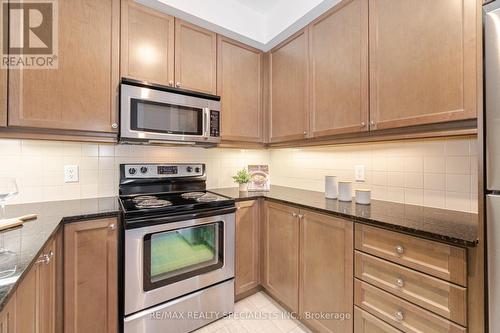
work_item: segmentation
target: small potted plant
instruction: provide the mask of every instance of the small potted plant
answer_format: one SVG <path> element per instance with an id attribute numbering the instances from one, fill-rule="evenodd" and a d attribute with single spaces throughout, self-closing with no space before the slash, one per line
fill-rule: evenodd
<path id="1" fill-rule="evenodd" d="M 240 169 L 237 173 L 233 178 L 234 182 L 238 183 L 239 185 L 239 191 L 244 192 L 248 190 L 248 184 L 251 180 L 251 176 L 249 172 L 245 169 Z"/>

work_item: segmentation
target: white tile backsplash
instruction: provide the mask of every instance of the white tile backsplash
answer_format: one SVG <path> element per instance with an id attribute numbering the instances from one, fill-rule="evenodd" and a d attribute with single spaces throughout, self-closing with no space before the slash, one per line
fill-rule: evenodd
<path id="1" fill-rule="evenodd" d="M 250 164 L 269 164 L 272 184 L 318 191 L 324 191 L 324 176 L 336 175 L 345 180 L 354 180 L 354 165 L 364 165 L 366 181 L 354 183 L 353 188 L 370 188 L 374 199 L 378 199 L 466 211 L 477 211 L 477 139 L 470 138 L 419 140 L 323 147 L 274 149 L 267 150 L 229 149 L 207 149 L 188 147 L 165 147 L 20 140 L 0 139 L 0 176 L 12 176 L 18 180 L 20 195 L 9 203 L 19 203 L 80 198 L 112 196 L 117 194 L 120 163 L 155 162 L 201 162 L 207 165 L 207 186 L 211 188 L 235 186 L 231 177 L 237 170 Z M 79 165 L 80 181 L 75 184 L 64 183 L 63 167 L 68 164 Z"/>
<path id="2" fill-rule="evenodd" d="M 210 188 L 235 186 L 231 177 L 240 169 L 250 164 L 269 164 L 269 150 L 214 149 L 145 146 L 103 144 L 0 139 L 0 177 L 6 176 L 16 178 L 19 188 L 19 195 L 8 204 L 44 201 L 113 196 L 118 194 L 119 163 L 154 162 L 191 162 L 206 163 L 208 178 L 207 184 Z M 79 183 L 64 183 L 64 165 L 78 165 L 80 179 Z"/>
<path id="3" fill-rule="evenodd" d="M 380 143 L 294 149 L 271 149 L 270 159 L 271 179 L 274 185 L 292 186 L 319 191 L 324 191 L 324 175 L 336 175 L 345 180 L 354 180 L 354 165 L 364 164 L 367 176 L 366 182 L 355 184 L 354 188 L 363 187 L 372 189 L 372 197 L 376 199 L 415 204 L 456 210 L 477 212 L 478 177 L 477 172 L 477 139 L 473 137 L 399 141 Z M 316 169 L 321 166 L 321 173 Z"/>

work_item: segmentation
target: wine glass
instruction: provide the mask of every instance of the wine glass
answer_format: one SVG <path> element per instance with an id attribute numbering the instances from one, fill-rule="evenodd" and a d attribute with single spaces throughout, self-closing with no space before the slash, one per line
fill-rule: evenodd
<path id="1" fill-rule="evenodd" d="M 5 206 L 6 202 L 14 197 L 18 194 L 18 189 L 16 181 L 14 178 L 2 177 L 0 177 L 0 201 L 1 213 L 0 217 L 5 218 Z"/>

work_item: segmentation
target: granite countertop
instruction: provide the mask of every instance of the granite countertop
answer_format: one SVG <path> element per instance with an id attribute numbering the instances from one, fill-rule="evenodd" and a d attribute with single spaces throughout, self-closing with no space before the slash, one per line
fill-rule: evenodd
<path id="1" fill-rule="evenodd" d="M 115 216 L 119 213 L 119 205 L 116 197 L 105 198 L 59 201 L 11 205 L 6 206 L 6 217 L 11 218 L 29 214 L 37 214 L 39 218 L 24 223 L 21 227 L 0 232 L 0 247 L 10 252 L 0 253 L 0 312 L 18 283 L 40 255 L 43 248 L 51 237 L 63 223 L 102 217 Z"/>
<path id="2" fill-rule="evenodd" d="M 279 186 L 271 186 L 270 192 L 239 192 L 238 188 L 211 189 L 210 191 L 233 198 L 237 201 L 256 199 L 264 197 L 269 200 L 293 205 L 337 216 L 351 219 L 355 222 L 367 224 L 443 242 L 463 247 L 475 247 L 478 242 L 478 218 L 477 214 L 405 204 L 376 200 L 372 200 L 371 205 L 359 205 L 354 202 L 342 202 L 331 199 L 326 199 L 323 192 L 311 191 Z"/>
<path id="3" fill-rule="evenodd" d="M 353 202 L 342 202 L 325 198 L 324 193 L 279 186 L 271 186 L 270 192 L 239 192 L 238 188 L 211 189 L 210 191 L 239 201 L 263 198 L 273 201 L 292 205 L 350 219 L 357 223 L 363 223 L 464 247 L 474 247 L 477 243 L 477 229 L 478 215 L 469 213 L 374 200 L 371 205 L 358 205 Z M 6 253 L 0 253 L 0 312 L 18 283 L 40 255 L 47 242 L 63 223 L 113 216 L 119 215 L 119 205 L 117 197 L 103 198 L 47 202 L 14 205 L 6 206 L 6 217 L 10 218 L 29 214 L 38 214 L 38 219 L 26 222 L 22 227 L 0 232 L 0 247 L 12 252 L 10 260 Z"/>

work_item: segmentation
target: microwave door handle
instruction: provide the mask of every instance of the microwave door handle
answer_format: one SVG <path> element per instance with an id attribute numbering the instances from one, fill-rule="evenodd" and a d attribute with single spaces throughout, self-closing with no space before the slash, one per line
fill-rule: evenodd
<path id="1" fill-rule="evenodd" d="M 207 138 L 208 140 L 210 133 L 210 109 L 208 108 L 204 108 L 203 111 L 203 137 Z"/>

